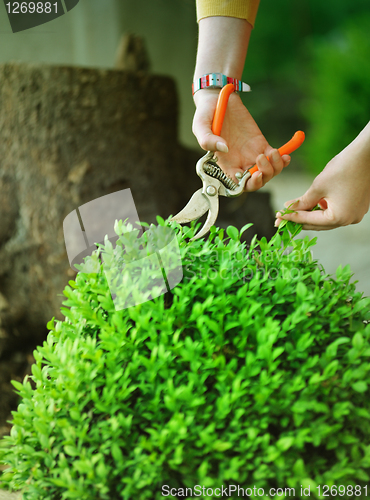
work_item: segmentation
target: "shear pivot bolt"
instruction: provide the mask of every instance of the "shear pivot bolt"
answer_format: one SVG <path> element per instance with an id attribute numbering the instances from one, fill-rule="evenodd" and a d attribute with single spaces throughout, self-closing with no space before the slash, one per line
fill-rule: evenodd
<path id="1" fill-rule="evenodd" d="M 211 185 L 206 188 L 207 195 L 208 194 L 209 196 L 213 196 L 217 193 L 217 189 L 213 186 Z"/>

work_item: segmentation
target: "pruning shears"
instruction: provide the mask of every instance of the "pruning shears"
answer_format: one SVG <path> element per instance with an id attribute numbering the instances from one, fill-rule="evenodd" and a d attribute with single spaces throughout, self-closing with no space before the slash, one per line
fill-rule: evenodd
<path id="1" fill-rule="evenodd" d="M 219 196 L 234 197 L 240 196 L 244 191 L 246 182 L 258 169 L 257 164 L 246 170 L 243 174 L 237 173 L 236 176 L 240 182 L 236 183 L 226 175 L 218 164 L 214 152 L 208 151 L 197 163 L 196 168 L 196 172 L 203 182 L 203 187 L 196 191 L 192 196 L 187 204 L 178 214 L 170 219 L 181 224 L 190 222 L 199 218 L 208 211 L 208 215 L 205 223 L 203 227 L 191 240 L 198 239 L 205 235 L 216 221 L 219 209 Z M 219 95 L 213 120 L 212 127 L 213 134 L 220 136 L 229 97 L 234 90 L 234 84 L 228 84 L 222 88 Z M 296 150 L 304 142 L 305 134 L 301 131 L 297 131 L 291 140 L 278 149 L 280 155 L 289 154 Z"/>

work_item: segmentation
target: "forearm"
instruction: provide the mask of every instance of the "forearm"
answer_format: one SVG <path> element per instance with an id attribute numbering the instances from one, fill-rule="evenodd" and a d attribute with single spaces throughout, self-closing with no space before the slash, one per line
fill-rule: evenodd
<path id="1" fill-rule="evenodd" d="M 217 162 L 221 169 L 237 182 L 236 176 L 257 163 L 258 171 L 253 173 L 246 186 L 246 191 L 255 191 L 280 172 L 289 161 L 289 157 L 281 157 L 278 151 L 273 151 L 237 93 L 233 91 L 229 97 L 221 133 L 215 134 L 212 126 L 221 86 L 225 84 L 225 78 L 216 81 L 217 85 L 209 79 L 202 80 L 202 76 L 218 73 L 235 80 L 241 81 L 250 38 L 258 8 L 259 0 L 197 0 L 197 17 L 199 29 L 198 47 L 194 77 L 194 102 L 196 106 L 192 130 L 203 150 L 217 152 Z M 271 162 L 264 155 L 269 155 Z"/>
<path id="2" fill-rule="evenodd" d="M 358 152 L 367 164 L 367 165 L 363 167 L 370 171 L 370 121 L 355 139 L 349 144 L 348 148 L 352 149 L 356 148 Z"/>
<path id="3" fill-rule="evenodd" d="M 220 16 L 202 18 L 199 22 L 199 30 L 198 47 L 194 77 L 194 80 L 208 73 L 221 73 L 233 78 L 241 79 L 248 47 L 252 26 L 247 20 L 232 17 Z"/>
<path id="4" fill-rule="evenodd" d="M 348 177 L 356 177 L 362 179 L 362 182 L 368 186 L 368 190 L 370 190 L 370 121 L 355 139 L 337 156 L 341 156 L 343 159 L 341 166 L 346 173 Z"/>

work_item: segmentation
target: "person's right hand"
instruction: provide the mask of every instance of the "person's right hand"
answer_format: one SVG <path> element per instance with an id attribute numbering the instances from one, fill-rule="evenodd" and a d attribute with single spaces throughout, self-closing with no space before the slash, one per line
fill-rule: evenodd
<path id="1" fill-rule="evenodd" d="M 224 172 L 238 182 L 235 176 L 236 172 L 243 172 L 257 163 L 258 169 L 246 183 L 245 191 L 256 191 L 281 172 L 283 168 L 289 164 L 291 156 L 287 155 L 280 156 L 279 151 L 270 146 L 252 117 L 236 93 L 230 95 L 221 132 L 222 137 L 217 136 L 212 133 L 212 123 L 219 93 L 218 89 L 202 89 L 194 94 L 194 100 L 197 108 L 193 120 L 193 132 L 202 148 L 207 151 L 216 151 L 217 162 Z"/>
<path id="2" fill-rule="evenodd" d="M 369 124 L 354 141 L 328 163 L 324 169 L 314 180 L 310 188 L 300 198 L 286 202 L 285 206 L 297 211 L 296 213 L 282 215 L 278 212 L 275 226 L 279 225 L 283 220 L 288 220 L 303 224 L 303 229 L 310 230 L 326 230 L 360 222 L 369 209 L 370 203 L 370 125 Z M 311 211 L 317 204 L 323 210 Z"/>

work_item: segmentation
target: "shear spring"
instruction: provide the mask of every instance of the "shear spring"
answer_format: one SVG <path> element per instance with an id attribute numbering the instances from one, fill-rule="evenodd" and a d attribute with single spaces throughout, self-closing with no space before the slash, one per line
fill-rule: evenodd
<path id="1" fill-rule="evenodd" d="M 229 190 L 234 190 L 239 186 L 233 180 L 228 177 L 216 163 L 206 162 L 208 163 L 205 163 L 203 168 L 206 173 L 212 177 L 216 178 L 222 182 L 226 188 L 231 189 Z"/>

